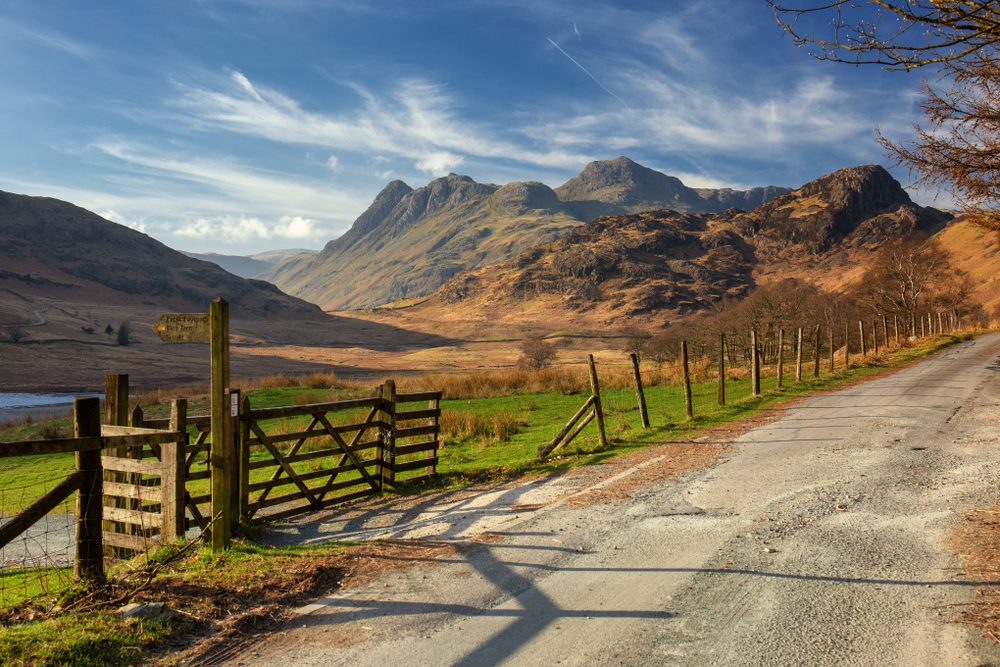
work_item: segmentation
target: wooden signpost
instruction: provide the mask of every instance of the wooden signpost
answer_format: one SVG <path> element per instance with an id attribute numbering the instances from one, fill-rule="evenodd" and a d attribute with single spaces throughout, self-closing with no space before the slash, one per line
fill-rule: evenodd
<path id="1" fill-rule="evenodd" d="M 163 314 L 152 328 L 163 342 L 202 342 L 211 343 L 211 511 L 214 521 L 211 531 L 213 552 L 218 552 L 229 548 L 234 517 L 232 510 L 232 488 L 233 468 L 237 462 L 234 449 L 234 432 L 231 406 L 232 398 L 226 395 L 230 380 L 229 369 L 229 303 L 220 297 L 210 302 L 210 313 L 188 314 Z"/>

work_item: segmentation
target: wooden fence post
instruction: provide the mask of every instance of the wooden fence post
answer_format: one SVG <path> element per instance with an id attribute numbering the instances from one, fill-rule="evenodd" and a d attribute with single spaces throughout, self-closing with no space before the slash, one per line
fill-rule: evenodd
<path id="1" fill-rule="evenodd" d="M 105 425 L 122 426 L 128 426 L 129 375 L 125 374 L 106 374 L 105 379 L 105 406 L 104 421 Z M 106 482 L 127 483 L 126 473 L 109 471 L 103 473 Z M 106 449 L 105 455 L 121 458 L 129 456 L 128 448 L 124 447 Z M 123 523 L 109 521 L 104 524 L 106 530 L 124 533 L 127 526 Z M 118 497 L 107 499 L 112 506 L 125 509 L 129 504 L 127 499 Z"/>
<path id="2" fill-rule="evenodd" d="M 230 548 L 232 514 L 231 495 L 232 466 L 236 463 L 228 457 L 231 447 L 231 409 L 226 392 L 229 385 L 229 303 L 223 299 L 217 298 L 211 302 L 209 315 L 211 355 L 211 449 L 210 453 L 211 475 L 211 508 L 212 520 L 217 520 L 211 531 L 213 554 Z"/>
<path id="3" fill-rule="evenodd" d="M 227 388 L 225 394 L 229 407 L 229 425 L 227 431 L 227 444 L 226 459 L 228 464 L 230 500 L 228 504 L 229 512 L 227 516 L 230 526 L 230 534 L 235 533 L 239 527 L 239 512 L 241 492 L 240 444 L 241 438 L 240 419 L 241 391 L 237 389 Z"/>
<path id="4" fill-rule="evenodd" d="M 243 421 L 243 416 L 251 414 L 251 402 L 248 395 L 242 398 L 240 410 L 240 432 L 239 467 L 240 471 L 239 494 L 239 521 L 249 523 L 249 494 L 250 472 L 250 448 L 249 441 L 252 433 L 249 421 Z"/>
<path id="5" fill-rule="evenodd" d="M 440 436 L 440 416 L 428 418 L 427 425 L 434 429 L 430 435 L 432 439 L 436 444 L 432 454 L 433 458 L 437 459 L 440 446 L 439 438 Z M 431 399 L 428 403 L 428 409 L 437 411 L 440 407 L 440 401 L 437 399 Z M 425 475 L 436 475 L 436 463 L 425 468 Z"/>
<path id="6" fill-rule="evenodd" d="M 831 326 L 829 333 L 829 372 L 832 374 L 835 370 L 835 350 L 834 331 Z"/>
<path id="7" fill-rule="evenodd" d="M 394 380 L 388 378 L 382 386 L 383 409 L 380 416 L 387 425 L 382 438 L 382 491 L 385 491 L 387 487 L 394 488 L 395 484 L 395 447 L 394 436 L 395 432 L 396 392 Z"/>
<path id="8" fill-rule="evenodd" d="M 862 358 L 867 357 L 866 339 L 864 330 L 863 321 L 859 321 L 859 334 L 860 338 L 861 354 Z"/>
<path id="9" fill-rule="evenodd" d="M 782 387 L 784 360 L 784 330 L 779 328 L 778 337 L 777 366 L 776 389 L 780 390 Z"/>
<path id="10" fill-rule="evenodd" d="M 169 430 L 182 432 L 186 436 L 178 443 L 162 443 L 161 448 L 161 463 L 162 467 L 161 484 L 161 538 L 165 543 L 183 538 L 186 532 L 185 517 L 185 485 L 187 433 L 187 399 L 174 399 L 171 404 Z"/>
<path id="11" fill-rule="evenodd" d="M 802 372 L 803 328 L 799 326 L 797 333 L 797 348 L 796 371 L 796 382 L 801 382 L 802 376 Z"/>
<path id="12" fill-rule="evenodd" d="M 103 472 L 101 462 L 101 449 L 76 452 L 76 469 L 85 475 L 81 486 L 76 495 L 76 544 L 74 564 L 74 579 L 103 584 L 105 579 L 103 558 Z M 99 437 L 101 433 L 100 400 L 94 398 L 78 398 L 74 400 L 74 437 Z"/>
<path id="13" fill-rule="evenodd" d="M 849 370 L 850 366 L 850 357 L 849 353 L 850 337 L 850 326 L 849 322 L 845 324 L 845 349 L 844 354 L 845 372 Z"/>
<path id="14" fill-rule="evenodd" d="M 757 334 L 755 330 L 751 329 L 750 333 L 751 355 L 751 374 L 752 396 L 757 397 L 760 393 L 760 354 L 758 346 Z M 687 362 L 685 357 L 685 379 L 687 376 Z M 687 378 L 684 385 L 688 385 Z"/>
<path id="15" fill-rule="evenodd" d="M 688 420 L 693 419 L 693 409 L 688 359 L 687 341 L 682 341 L 681 345 L 683 374 L 685 398 L 686 416 Z"/>
<path id="16" fill-rule="evenodd" d="M 821 341 L 821 325 L 816 325 L 815 334 L 814 364 L 814 377 L 817 378 L 820 376 L 820 363 Z"/>
<path id="17" fill-rule="evenodd" d="M 593 355 L 589 353 L 588 358 L 589 371 L 592 394 L 594 398 L 594 407 L 597 424 L 599 440 L 599 444 L 602 449 L 608 447 L 608 442 L 606 436 L 604 415 L 602 405 L 600 394 L 599 383 Z"/>
<path id="18" fill-rule="evenodd" d="M 872 333 L 873 335 L 872 340 L 873 354 L 878 355 L 878 348 L 877 327 L 875 319 L 872 322 Z"/>
<path id="19" fill-rule="evenodd" d="M 718 363 L 718 372 L 717 385 L 718 383 L 717 400 L 719 406 L 725 406 L 725 366 L 725 348 L 726 342 L 724 333 L 720 333 L 720 347 Z"/>
<path id="20" fill-rule="evenodd" d="M 649 428 L 650 424 L 648 414 L 647 407 L 644 395 L 640 369 L 639 359 L 636 353 L 632 352 L 630 358 L 633 370 L 637 398 L 641 421 L 643 428 Z"/>

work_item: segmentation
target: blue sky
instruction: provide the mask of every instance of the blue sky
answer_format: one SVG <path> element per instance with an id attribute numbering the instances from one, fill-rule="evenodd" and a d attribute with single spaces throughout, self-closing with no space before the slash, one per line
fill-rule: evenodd
<path id="1" fill-rule="evenodd" d="M 556 188 L 592 161 L 624 155 L 698 187 L 797 186 L 842 167 L 885 161 L 873 136 L 876 125 L 889 137 L 909 138 L 918 75 L 818 62 L 783 36 L 763 1 L 737 2 L 440 1 L 254 0 L 104 1 L 0 0 L 0 190 L 65 199 L 184 250 L 242 255 L 286 246 L 316 248 L 343 233 L 386 184 L 397 177 L 415 188 L 452 171 L 492 184 L 535 179 Z M 905 170 L 893 174 L 907 184 Z"/>

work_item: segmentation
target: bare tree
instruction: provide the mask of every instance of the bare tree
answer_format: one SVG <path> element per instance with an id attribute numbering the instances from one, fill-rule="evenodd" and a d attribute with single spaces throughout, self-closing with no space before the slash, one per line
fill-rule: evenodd
<path id="1" fill-rule="evenodd" d="M 923 309 L 938 304 L 940 310 L 950 310 L 964 303 L 970 292 L 971 283 L 957 274 L 950 264 L 948 255 L 935 240 L 928 241 L 920 234 L 910 235 L 902 243 L 885 245 L 873 258 L 872 265 L 863 275 L 855 291 L 860 302 L 876 314 L 897 314 L 904 322 L 908 322 Z"/>
<path id="2" fill-rule="evenodd" d="M 16 344 L 27 338 L 30 334 L 21 325 L 10 325 L 6 327 L 6 333 L 7 337 L 11 342 Z"/>
<path id="3" fill-rule="evenodd" d="M 533 370 L 540 370 L 548 366 L 557 357 L 556 346 L 552 343 L 545 341 L 538 337 L 533 337 L 525 340 L 521 343 L 520 348 L 522 356 L 518 361 L 518 366 L 529 368 Z"/>
<path id="4" fill-rule="evenodd" d="M 812 45 L 820 48 L 813 55 L 819 59 L 854 64 L 875 64 L 891 70 L 906 70 L 960 61 L 973 57 L 982 49 L 991 50 L 1000 40 L 1000 14 L 995 0 L 980 0 L 961 2 L 934 0 L 826 0 L 817 4 L 793 7 L 778 0 L 765 0 L 773 9 L 779 24 L 800 45 Z M 824 25 L 833 33 L 828 38 L 808 33 L 806 25 L 813 14 L 825 20 Z"/>
<path id="5" fill-rule="evenodd" d="M 649 332 L 636 328 L 628 330 L 624 334 L 625 337 L 622 350 L 628 355 L 635 353 L 641 364 L 643 356 L 646 352 L 647 346 L 653 336 Z"/>
<path id="6" fill-rule="evenodd" d="M 891 70 L 909 70 L 927 66 L 945 75 L 933 83 L 922 80 L 923 99 L 917 104 L 925 122 L 914 124 L 917 141 L 895 142 L 878 133 L 879 139 L 895 166 L 904 166 L 918 174 L 915 185 L 952 190 L 959 203 L 978 222 L 992 228 L 1000 229 L 1000 215 L 993 209 L 1000 201 L 1000 8 L 995 0 L 977 0 L 970 2 L 944 2 L 940 0 L 834 0 L 803 7 L 787 7 L 777 0 L 767 0 L 782 27 L 800 44 L 820 47 L 813 55 L 819 59 L 856 64 L 877 64 Z M 825 38 L 809 33 L 805 27 L 812 15 L 829 19 L 831 34 Z M 951 89 L 940 91 L 941 82 L 949 82 Z"/>

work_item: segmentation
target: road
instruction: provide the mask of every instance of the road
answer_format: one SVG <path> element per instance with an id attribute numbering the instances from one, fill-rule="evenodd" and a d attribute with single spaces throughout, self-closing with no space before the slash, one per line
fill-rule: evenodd
<path id="1" fill-rule="evenodd" d="M 499 541 L 470 546 L 459 555 L 389 575 L 306 608 L 294 623 L 230 659 L 229 665 L 464 665 L 652 665 L 685 666 L 983 665 L 1000 663 L 1000 651 L 969 626 L 946 622 L 956 605 L 973 600 L 978 581 L 963 575 L 944 542 L 950 527 L 965 509 L 996 503 L 1000 425 L 1000 335 L 988 335 L 950 349 L 905 370 L 848 389 L 807 399 L 773 422 L 742 435 L 719 463 L 678 480 L 653 483 L 624 501 L 579 507 L 560 503 L 507 524 Z"/>

